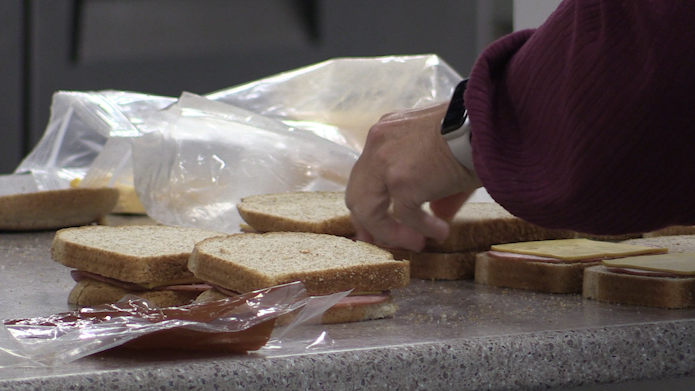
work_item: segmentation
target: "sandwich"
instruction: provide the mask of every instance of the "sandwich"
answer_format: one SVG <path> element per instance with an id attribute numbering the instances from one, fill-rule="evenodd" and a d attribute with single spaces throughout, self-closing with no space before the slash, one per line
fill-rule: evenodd
<path id="1" fill-rule="evenodd" d="M 432 240 L 428 241 L 424 250 L 420 252 L 410 252 L 408 258 L 411 263 L 411 278 L 444 280 L 473 279 L 477 254 L 489 250 L 491 245 L 507 243 L 564 238 L 571 238 L 574 233 L 570 231 L 545 229 L 513 216 L 500 205 L 493 202 L 465 203 L 450 222 L 450 233 L 446 241 L 439 243 Z"/>
<path id="2" fill-rule="evenodd" d="M 619 258 L 638 255 L 666 253 L 669 249 L 663 248 L 630 244 L 595 241 L 586 239 L 561 239 L 557 240 L 538 241 L 493 245 L 489 251 L 477 254 L 475 269 L 475 282 L 487 285 L 551 293 L 582 293 L 584 270 L 588 267 L 598 265 L 602 260 Z"/>
<path id="3" fill-rule="evenodd" d="M 584 273 L 583 297 L 605 302 L 663 308 L 695 308 L 695 236 L 664 236 L 662 237 L 628 240 L 624 243 L 651 246 L 662 246 L 669 249 L 669 254 L 632 257 L 602 261 L 600 265 L 587 268 Z"/>
<path id="4" fill-rule="evenodd" d="M 334 235 L 297 232 L 271 232 L 267 233 L 243 233 L 207 239 L 196 244 L 188 263 L 188 267 L 196 277 L 213 286 L 214 290 L 202 294 L 198 301 L 208 300 L 235 295 L 290 282 L 301 281 L 305 286 L 309 295 L 325 295 L 347 291 L 352 293 L 324 313 L 322 323 L 343 323 L 390 317 L 397 311 L 397 305 L 393 301 L 389 291 L 407 286 L 409 282 L 409 262 L 395 260 L 390 252 L 373 245 Z"/>
<path id="5" fill-rule="evenodd" d="M 165 226 L 125 226 L 119 227 L 97 226 L 80 227 L 62 229 L 56 232 L 51 249 L 52 259 L 66 266 L 73 268 L 71 274 L 76 283 L 68 298 L 68 303 L 79 306 L 91 306 L 116 302 L 128 294 L 133 294 L 149 301 L 159 307 L 177 306 L 191 303 L 201 292 L 210 288 L 195 277 L 187 268 L 187 262 L 196 242 L 222 234 L 218 232 L 189 228 Z"/>
<path id="6" fill-rule="evenodd" d="M 8 195 L 0 196 L 0 230 L 21 231 L 58 229 L 68 227 L 80 226 L 92 223 L 113 210 L 118 200 L 118 192 L 115 188 L 103 187 L 99 188 L 74 188 Z"/>

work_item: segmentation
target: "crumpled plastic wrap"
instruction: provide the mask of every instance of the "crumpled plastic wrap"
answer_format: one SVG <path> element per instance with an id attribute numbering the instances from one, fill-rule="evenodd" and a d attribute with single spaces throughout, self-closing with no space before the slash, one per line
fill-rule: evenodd
<path id="1" fill-rule="evenodd" d="M 239 200 L 248 195 L 281 191 L 344 190 L 352 166 L 361 152 L 369 127 L 387 112 L 426 106 L 448 100 L 452 90 L 461 77 L 436 55 L 334 59 L 203 96 L 183 92 L 179 99 L 120 91 L 82 92 L 59 92 L 54 95 L 51 119 L 40 142 L 15 171 L 15 178 L 0 178 L 13 186 L 5 193 L 66 188 L 76 178 L 86 187 L 111 186 L 134 187 L 148 215 L 161 223 L 210 229 L 229 233 L 238 232 L 241 220 L 235 207 Z M 16 175 L 28 172 L 33 178 L 17 180 Z"/>
<path id="2" fill-rule="evenodd" d="M 258 350 L 263 347 L 276 350 L 286 348 L 312 350 L 331 343 L 325 332 L 316 330 L 307 340 L 307 333 L 298 334 L 296 330 L 319 322 L 323 313 L 350 292 L 343 292 L 325 296 L 309 297 L 302 283 L 297 282 L 265 289 L 217 301 L 163 309 L 152 307 L 144 300 L 131 295 L 116 303 L 38 318 L 18 319 L 8 319 L 0 323 L 0 368 L 11 367 L 59 366 L 93 354 L 120 346 L 137 349 L 160 349 L 199 350 L 238 353 Z M 273 333 L 275 322 L 278 318 L 292 313 L 295 317 L 289 325 L 280 327 Z"/>

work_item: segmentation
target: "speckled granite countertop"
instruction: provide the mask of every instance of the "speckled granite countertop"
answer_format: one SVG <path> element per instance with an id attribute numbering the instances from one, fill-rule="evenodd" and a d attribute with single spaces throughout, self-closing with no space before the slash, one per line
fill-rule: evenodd
<path id="1" fill-rule="evenodd" d="M 695 373 L 695 310 L 664 310 L 604 304 L 585 300 L 576 295 L 550 295 L 481 286 L 469 281 L 441 282 L 413 280 L 410 287 L 393 293 L 401 311 L 392 319 L 321 327 L 327 332 L 327 344 L 313 350 L 299 351 L 289 348 L 235 356 L 205 353 L 109 351 L 55 368 L 0 368 L 0 390 L 51 389 L 302 389 L 460 389 L 525 390 L 559 388 L 628 381 L 682 377 Z M 73 284 L 67 268 L 50 260 L 50 248 L 53 232 L 23 234 L 0 233 L 0 319 L 47 315 L 68 310 L 66 299 Z"/>

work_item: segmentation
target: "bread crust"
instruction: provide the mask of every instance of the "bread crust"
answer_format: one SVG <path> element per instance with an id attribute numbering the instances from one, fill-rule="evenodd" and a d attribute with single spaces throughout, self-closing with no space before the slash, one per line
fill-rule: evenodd
<path id="1" fill-rule="evenodd" d="M 424 252 L 460 252 L 487 251 L 491 245 L 496 244 L 540 240 L 568 238 L 574 237 L 575 233 L 567 230 L 549 230 L 527 222 L 512 215 L 497 203 L 468 203 L 463 205 L 450 224 L 450 236 L 443 242 L 439 243 L 433 240 L 428 240 Z"/>
<path id="2" fill-rule="evenodd" d="M 70 293 L 68 299 L 68 303 L 79 306 L 91 307 L 97 305 L 114 303 L 118 301 L 128 294 L 132 294 L 145 299 L 152 304 L 160 308 L 178 306 L 189 304 L 194 301 L 200 292 L 190 291 L 157 290 L 135 291 L 127 290 L 102 282 L 86 278 L 77 283 Z"/>
<path id="3" fill-rule="evenodd" d="M 236 292 L 244 293 L 276 285 L 297 281 L 302 281 L 310 295 L 324 295 L 352 289 L 359 291 L 389 290 L 407 286 L 410 279 L 410 267 L 408 261 L 395 261 L 390 252 L 367 243 L 353 241 L 349 239 L 331 235 L 307 233 L 279 232 L 272 232 L 263 234 L 245 233 L 204 240 L 196 245 L 189 260 L 188 267 L 200 279 Z M 255 255 L 247 254 L 247 258 L 254 259 L 253 263 L 266 262 L 271 265 L 289 261 L 298 265 L 295 270 L 290 270 L 291 265 L 287 264 L 289 270 L 270 275 L 265 265 L 249 266 L 240 262 L 250 263 L 239 257 L 248 249 L 238 250 L 241 245 L 257 249 L 259 253 Z M 347 261 L 346 257 L 362 256 L 359 261 L 346 266 L 335 266 L 330 263 L 318 270 L 311 271 L 306 268 L 307 262 L 320 262 L 331 257 Z"/>
<path id="4" fill-rule="evenodd" d="M 217 232 L 178 227 L 158 226 L 125 226 L 119 227 L 88 226 L 62 229 L 56 232 L 51 249 L 51 255 L 54 260 L 66 266 L 94 273 L 127 282 L 142 283 L 180 279 L 194 276 L 187 268 L 188 259 L 196 241 L 223 234 Z M 129 254 L 125 251 L 135 248 L 146 247 L 154 241 L 161 241 L 170 234 L 176 243 L 172 250 L 155 255 L 143 256 Z M 84 241 L 87 236 L 94 239 L 95 235 L 102 235 L 105 240 L 120 240 L 119 245 L 122 249 L 114 250 L 108 249 L 99 244 Z M 189 246 L 179 244 L 184 240 L 190 245 L 190 250 L 181 250 Z"/>
<path id="5" fill-rule="evenodd" d="M 559 263 L 558 264 L 505 259 L 490 257 L 488 252 L 477 254 L 475 269 L 475 282 L 493 286 L 505 287 L 533 291 L 551 293 L 581 293 L 582 289 L 584 268 L 598 264 L 598 262 Z"/>
<path id="6" fill-rule="evenodd" d="M 344 202 L 344 192 L 314 191 L 316 192 L 295 192 L 255 195 L 243 198 L 237 205 L 237 209 L 245 222 L 260 232 L 305 232 L 329 234 L 349 237 L 354 236 L 355 232 L 350 219 L 350 213 Z"/>
<path id="7" fill-rule="evenodd" d="M 410 264 L 410 272 L 411 278 L 434 280 L 451 280 L 474 279 L 476 258 L 477 252 L 436 253 L 426 252 L 411 252 L 409 256 Z"/>
<path id="8" fill-rule="evenodd" d="M 654 231 L 648 232 L 643 235 L 644 238 L 651 238 L 665 236 L 690 235 L 695 235 L 695 226 L 670 226 Z"/>
<path id="9" fill-rule="evenodd" d="M 681 308 L 690 308 L 695 307 L 695 277 L 689 278 L 650 277 L 610 272 L 606 266 L 600 265 L 584 269 L 583 297 L 599 301 L 624 304 L 672 309 Z"/>
<path id="10" fill-rule="evenodd" d="M 10 195 L 0 196 L 0 230 L 23 231 L 56 229 L 89 224 L 112 211 L 117 203 L 119 194 L 118 189 L 102 187 L 104 188 L 74 188 Z"/>

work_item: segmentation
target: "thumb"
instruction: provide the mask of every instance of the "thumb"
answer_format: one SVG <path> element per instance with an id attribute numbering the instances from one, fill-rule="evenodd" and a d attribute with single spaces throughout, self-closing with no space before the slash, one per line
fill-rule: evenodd
<path id="1" fill-rule="evenodd" d="M 450 195 L 430 202 L 430 208 L 434 215 L 446 221 L 451 221 L 454 216 L 465 202 L 472 194 L 474 190 L 471 190 Z"/>

